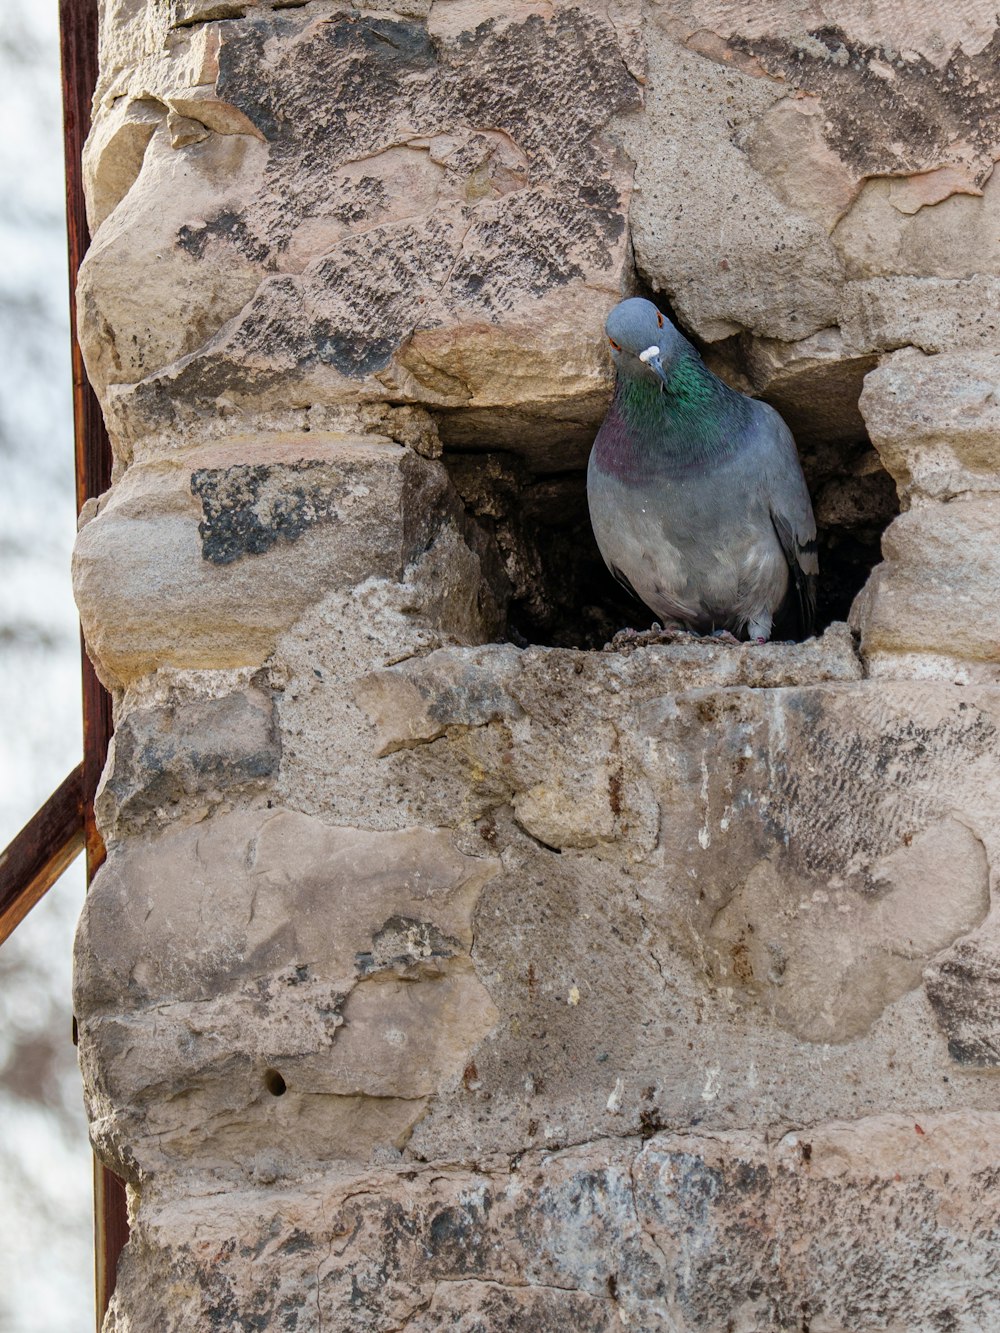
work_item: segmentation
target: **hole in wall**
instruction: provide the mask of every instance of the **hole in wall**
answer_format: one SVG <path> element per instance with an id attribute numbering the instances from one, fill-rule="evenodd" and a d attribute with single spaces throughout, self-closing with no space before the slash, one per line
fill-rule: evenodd
<path id="1" fill-rule="evenodd" d="M 599 552 L 590 525 L 586 494 L 586 465 L 596 426 L 569 425 L 557 439 L 549 422 L 536 434 L 530 421 L 494 452 L 473 451 L 468 423 L 444 413 L 438 421 L 446 448 L 443 459 L 470 515 L 491 539 L 512 587 L 506 638 L 516 643 L 599 649 L 622 627 L 648 628 L 653 613 L 630 596 L 610 575 Z M 895 487 L 868 439 L 858 405 L 864 377 L 875 361 L 873 357 L 850 362 L 832 361 L 784 381 L 778 390 L 758 394 L 780 411 L 795 436 L 817 520 L 820 567 L 817 614 L 817 634 L 834 620 L 845 620 L 852 602 L 881 558 L 881 533 L 900 509 Z M 735 387 L 751 393 L 752 342 L 741 336 L 708 346 L 692 338 L 713 371 Z M 643 291 L 682 327 L 664 297 Z"/>
<path id="2" fill-rule="evenodd" d="M 287 1091 L 287 1086 L 285 1081 L 280 1072 L 272 1068 L 270 1068 L 264 1071 L 263 1079 L 264 1085 L 268 1093 L 276 1097 L 282 1096 Z"/>

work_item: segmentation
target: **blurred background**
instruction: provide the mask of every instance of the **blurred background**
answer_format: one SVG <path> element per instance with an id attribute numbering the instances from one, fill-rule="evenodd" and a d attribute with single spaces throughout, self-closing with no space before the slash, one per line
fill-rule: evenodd
<path id="1" fill-rule="evenodd" d="M 79 638 L 68 573 L 75 517 L 57 0 L 0 0 L 0 365 L 0 847 L 5 845 L 81 758 Z M 0 1329 L 5 1333 L 81 1333 L 94 1327 L 92 1202 L 92 1168 L 71 1029 L 71 947 L 84 890 L 82 856 L 0 948 L 0 1266 Z"/>

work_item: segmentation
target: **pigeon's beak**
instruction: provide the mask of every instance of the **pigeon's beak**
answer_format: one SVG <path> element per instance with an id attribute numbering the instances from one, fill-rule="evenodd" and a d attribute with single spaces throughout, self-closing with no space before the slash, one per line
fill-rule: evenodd
<path id="1" fill-rule="evenodd" d="M 653 345 L 638 354 L 638 359 L 650 368 L 665 386 L 668 382 L 668 377 L 662 365 L 660 346 Z"/>

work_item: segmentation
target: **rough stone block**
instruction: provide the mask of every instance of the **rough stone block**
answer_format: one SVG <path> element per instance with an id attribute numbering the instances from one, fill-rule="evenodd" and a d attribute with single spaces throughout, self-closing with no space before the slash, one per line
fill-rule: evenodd
<path id="1" fill-rule="evenodd" d="M 990 351 L 1000 341 L 1000 315 L 996 314 L 1000 300 L 1000 277 L 975 275 L 951 279 L 904 276 L 892 278 L 879 277 L 845 283 L 839 321 L 847 343 L 858 355 L 913 346 L 928 354 L 948 353 L 962 347 L 975 352 Z"/>
<path id="2" fill-rule="evenodd" d="M 215 1320 L 309 1331 L 455 1328 L 523 1333 L 570 1328 L 585 1333 L 640 1329 L 655 1333 L 694 1333 L 737 1328 L 748 1333 L 840 1333 L 864 1329 L 981 1333 L 1000 1317 L 993 1275 L 997 1240 L 994 1200 L 998 1128 L 996 1115 L 876 1117 L 785 1134 L 774 1141 L 755 1134 L 657 1135 L 647 1140 L 587 1143 L 556 1153 L 531 1153 L 477 1169 L 400 1168 L 345 1183 L 330 1177 L 313 1180 L 307 1192 L 257 1190 L 154 1200 L 139 1219 L 136 1238 L 123 1263 L 110 1332 L 122 1333 L 133 1321 L 171 1333 Z"/>
<path id="3" fill-rule="evenodd" d="M 112 740 L 107 770 L 95 808 L 102 826 L 118 837 L 141 830 L 148 822 L 163 822 L 177 814 L 204 816 L 214 804 L 249 797 L 266 789 L 277 775 L 280 758 L 280 746 L 272 698 L 262 690 L 251 688 L 219 697 L 130 709 L 121 721 Z"/>
<path id="4" fill-rule="evenodd" d="M 995 492 L 1000 486 L 1000 355 L 995 351 L 943 353 L 929 358 L 912 351 L 894 354 L 868 375 L 859 405 L 873 443 L 907 503 L 920 499 L 949 501 L 968 492 Z"/>
<path id="5" fill-rule="evenodd" d="M 375 723 L 379 740 L 376 753 L 380 756 L 443 736 L 449 727 L 474 727 L 514 717 L 520 712 L 506 688 L 519 663 L 520 653 L 514 646 L 504 645 L 456 652 L 445 648 L 416 661 L 363 676 L 354 689 L 356 700 Z"/>
<path id="6" fill-rule="evenodd" d="M 994 932 L 985 931 L 958 943 L 938 959 L 925 973 L 925 983 L 928 996 L 940 1026 L 947 1038 L 949 1054 L 958 1064 L 975 1068 L 1000 1068 L 1000 949 Z"/>
<path id="7" fill-rule="evenodd" d="M 625 64 L 619 33 L 639 7 L 586 0 L 540 13 L 531 9 L 486 17 L 463 6 L 383 16 L 345 5 L 267 11 L 194 6 L 171 26 L 158 12 L 116 16 L 118 28 L 160 30 L 161 51 L 146 31 L 144 55 L 130 69 L 124 59 L 131 39 L 119 36 L 119 68 L 108 69 L 88 156 L 95 223 L 116 194 L 122 202 L 97 231 L 81 273 L 82 336 L 89 370 L 123 439 L 200 430 L 225 398 L 259 421 L 284 412 L 289 399 L 312 405 L 384 398 L 476 411 L 486 424 L 497 408 L 515 408 L 524 416 L 598 417 L 608 380 L 600 333 L 605 308 L 615 301 L 628 274 L 629 248 L 624 218 L 631 186 L 630 164 L 604 132 L 612 117 L 637 111 L 642 89 Z M 110 91 L 203 123 L 207 137 L 172 136 L 165 121 L 140 156 L 141 138 L 103 123 Z"/>
<path id="8" fill-rule="evenodd" d="M 873 675 L 937 677 L 958 682 L 1000 680 L 1000 567 L 995 556 L 1000 535 L 1000 496 L 974 493 L 959 496 L 947 504 L 923 505 L 897 517 L 883 535 L 884 562 L 877 567 L 852 608 L 851 623 L 860 635 L 861 651 Z"/>
<path id="9" fill-rule="evenodd" d="M 413 581 L 419 585 L 421 561 L 428 569 L 424 594 L 412 587 L 407 597 L 413 610 L 433 602 L 446 629 L 477 639 L 493 634 L 479 559 L 464 541 L 465 520 L 443 467 L 387 440 L 349 438 L 318 440 L 305 437 L 299 442 L 281 441 L 213 447 L 159 463 L 133 466 L 80 532 L 74 558 L 74 585 L 88 646 L 105 682 L 119 686 L 159 667 L 220 668 L 262 665 L 282 633 L 323 596 L 377 578 L 404 584 L 411 564 Z"/>
<path id="10" fill-rule="evenodd" d="M 213 1171 L 248 1170 L 259 1152 L 275 1151 L 297 1174 L 308 1162 L 368 1155 L 376 1145 L 402 1146 L 433 1092 L 459 1078 L 476 1045 L 491 1027 L 497 1013 L 469 961 L 473 910 L 484 885 L 499 869 L 493 857 L 460 855 L 445 830 L 414 829 L 384 834 L 330 826 L 290 811 L 262 810 L 216 816 L 211 822 L 145 840 L 135 837 L 112 851 L 88 897 L 77 945 L 75 1001 L 97 1139 L 130 1179 L 155 1174 L 196 1152 Z"/>

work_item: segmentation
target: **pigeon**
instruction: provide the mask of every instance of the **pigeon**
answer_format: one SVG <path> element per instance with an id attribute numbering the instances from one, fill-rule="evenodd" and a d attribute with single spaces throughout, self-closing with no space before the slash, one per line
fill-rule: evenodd
<path id="1" fill-rule="evenodd" d="M 613 400 L 592 447 L 586 480 L 591 521 L 600 552 L 614 577 L 651 610 L 666 629 L 767 642 L 779 612 L 794 614 L 800 638 L 813 633 L 818 569 L 815 519 L 793 437 L 776 410 L 729 387 L 706 367 L 696 349 L 651 301 L 630 297 L 612 309 L 605 327 L 617 373 Z"/>

